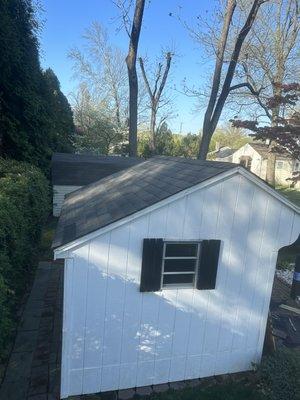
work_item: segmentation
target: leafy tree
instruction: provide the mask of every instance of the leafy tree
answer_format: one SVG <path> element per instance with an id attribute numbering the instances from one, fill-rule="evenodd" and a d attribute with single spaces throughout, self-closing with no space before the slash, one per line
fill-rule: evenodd
<path id="1" fill-rule="evenodd" d="M 218 127 L 212 137 L 210 144 L 209 150 L 212 151 L 216 150 L 217 144 L 221 147 L 227 146 L 233 149 L 237 149 L 248 143 L 252 141 L 251 137 L 247 136 L 242 128 L 234 127 L 230 124 L 225 126 Z"/>
<path id="2" fill-rule="evenodd" d="M 195 134 L 190 134 L 185 135 L 177 134 L 173 134 L 171 130 L 168 127 L 167 123 L 164 122 L 157 131 L 156 136 L 156 154 L 160 155 L 175 156 L 181 156 L 185 157 L 196 158 L 198 152 L 199 140 L 199 136 Z M 138 149 L 138 155 L 145 157 L 149 157 L 153 154 L 151 146 L 151 132 L 139 132 Z"/>
<path id="3" fill-rule="evenodd" d="M 94 100 L 104 105 L 111 117 L 111 121 L 125 130 L 128 118 L 128 106 L 127 102 L 128 92 L 128 85 L 126 73 L 126 66 L 124 62 L 125 57 L 125 53 L 117 47 L 113 46 L 110 42 L 107 32 L 102 25 L 97 22 L 93 22 L 89 28 L 85 30 L 83 37 L 85 46 L 81 49 L 75 47 L 69 52 L 69 57 L 74 63 L 74 67 L 75 76 L 79 81 L 79 93 L 84 85 Z"/>
<path id="4" fill-rule="evenodd" d="M 74 111 L 74 118 L 76 126 L 76 133 L 74 137 L 74 147 L 79 152 L 92 152 L 96 154 L 107 154 L 113 150 L 115 145 L 119 145 L 123 138 L 122 130 L 119 128 L 118 124 L 113 123 L 107 110 L 102 103 L 95 102 L 88 89 L 85 85 L 81 85 L 79 92 L 75 98 Z"/>
<path id="5" fill-rule="evenodd" d="M 50 104 L 57 104 L 53 91 L 49 90 L 49 72 L 43 73 L 39 61 L 39 46 L 37 36 L 39 27 L 31 0 L 0 0 L 0 114 L 0 153 L 4 156 L 27 161 L 35 164 L 47 171 L 49 167 L 49 162 L 52 151 L 60 148 L 59 131 L 56 135 L 56 139 L 53 143 L 53 126 L 56 126 L 60 114 L 55 116 Z M 59 91 L 59 96 L 62 107 L 67 104 L 66 98 L 62 103 L 63 94 Z M 62 140 L 64 144 L 66 132 Z"/>
<path id="6" fill-rule="evenodd" d="M 52 129 L 49 133 L 49 139 L 51 139 L 51 148 L 55 151 L 67 152 L 72 150 L 72 140 L 75 129 L 73 119 L 73 113 L 70 105 L 67 99 L 60 89 L 60 84 L 58 79 L 53 70 L 49 68 L 43 73 L 45 94 L 44 97 L 47 102 L 47 110 L 49 121 L 49 125 Z"/>

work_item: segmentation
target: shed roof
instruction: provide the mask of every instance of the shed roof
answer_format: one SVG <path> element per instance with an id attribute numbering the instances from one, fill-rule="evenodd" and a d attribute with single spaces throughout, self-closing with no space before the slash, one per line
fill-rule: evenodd
<path id="1" fill-rule="evenodd" d="M 96 181 L 114 173 L 120 171 L 144 161 L 142 158 L 125 157 L 117 156 L 100 156 L 84 154 L 54 153 L 52 157 L 52 185 L 62 185 L 83 186 Z"/>
<path id="2" fill-rule="evenodd" d="M 139 211 L 175 194 L 229 170 L 237 168 L 236 164 L 226 162 L 204 161 L 181 158 L 158 156 L 107 177 L 76 191 L 68 195 L 64 202 L 55 237 L 52 247 L 58 247 L 63 245 Z"/>
<path id="3" fill-rule="evenodd" d="M 252 142 L 248 144 L 256 151 L 256 152 L 262 156 L 262 158 L 268 158 L 269 152 L 269 147 L 267 144 L 261 143 L 256 143 Z M 287 159 L 292 157 L 286 152 L 281 152 L 283 153 L 276 153 L 276 158 L 279 159 Z"/>
<path id="4" fill-rule="evenodd" d="M 231 156 L 236 150 L 229 147 L 222 147 L 217 151 L 215 152 L 215 156 L 218 158 L 225 158 Z"/>

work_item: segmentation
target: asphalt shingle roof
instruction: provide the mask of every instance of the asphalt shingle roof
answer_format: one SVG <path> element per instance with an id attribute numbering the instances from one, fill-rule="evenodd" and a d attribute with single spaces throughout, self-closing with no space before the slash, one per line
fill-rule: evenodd
<path id="1" fill-rule="evenodd" d="M 52 165 L 51 169 L 52 173 L 52 185 L 62 185 L 83 186 L 99 180 L 116 172 L 120 171 L 144 161 L 144 159 L 139 158 L 115 156 L 100 156 L 80 154 L 56 153 L 52 156 Z"/>
<path id="2" fill-rule="evenodd" d="M 55 248 L 63 245 L 143 209 L 177 193 L 231 169 L 237 168 L 236 164 L 224 162 L 192 160 L 190 159 L 160 156 L 153 158 L 100 180 L 68 195 L 65 200 L 62 209 L 53 244 Z"/>
<path id="3" fill-rule="evenodd" d="M 268 158 L 269 153 L 270 151 L 269 146 L 263 143 L 258 143 L 252 142 L 248 144 L 262 156 L 262 158 Z M 276 153 L 276 158 L 279 159 L 283 159 L 290 158 L 290 156 L 287 152 L 284 152 L 280 153 Z"/>

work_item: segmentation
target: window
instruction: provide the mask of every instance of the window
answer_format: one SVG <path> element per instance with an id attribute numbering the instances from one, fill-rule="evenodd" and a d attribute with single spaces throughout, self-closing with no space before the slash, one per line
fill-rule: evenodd
<path id="1" fill-rule="evenodd" d="M 300 171 L 300 162 L 295 162 L 294 167 L 294 171 Z"/>
<path id="2" fill-rule="evenodd" d="M 282 161 L 277 161 L 276 164 L 277 169 L 283 169 L 284 162 Z"/>
<path id="3" fill-rule="evenodd" d="M 252 158 L 249 156 L 241 156 L 239 161 L 240 165 L 241 165 L 248 169 L 249 170 L 251 170 L 252 162 Z"/>
<path id="4" fill-rule="evenodd" d="M 246 167 L 246 159 L 241 157 L 240 160 L 239 164 L 240 162 L 240 166 L 241 165 L 245 167 Z"/>
<path id="5" fill-rule="evenodd" d="M 194 287 L 196 282 L 196 273 L 198 264 L 200 249 L 200 242 L 164 242 L 162 262 L 162 269 L 161 286 L 162 288 L 171 287 Z"/>
<path id="6" fill-rule="evenodd" d="M 161 238 L 143 238 L 143 246 L 140 287 L 140 292 L 156 292 L 164 289 L 194 287 L 199 290 L 210 290 L 215 289 L 218 266 L 221 241 L 216 239 L 206 240 L 207 239 L 184 241 L 179 241 L 165 240 Z"/>

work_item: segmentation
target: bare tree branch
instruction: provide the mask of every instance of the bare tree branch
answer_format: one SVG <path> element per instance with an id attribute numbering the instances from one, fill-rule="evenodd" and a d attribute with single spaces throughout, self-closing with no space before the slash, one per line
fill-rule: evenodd
<path id="1" fill-rule="evenodd" d="M 163 74 L 162 73 L 163 64 L 159 62 L 154 81 L 154 87 L 152 91 L 145 69 L 143 60 L 140 56 L 139 61 L 142 74 L 149 96 L 150 100 L 150 108 L 151 112 L 150 123 L 150 133 L 151 137 L 150 148 L 152 152 L 155 152 L 155 145 L 156 125 L 157 114 L 158 110 L 166 105 L 170 101 L 168 100 L 165 104 L 161 104 L 161 97 L 166 84 L 171 64 L 172 56 L 171 52 L 169 50 L 166 55 L 166 63 Z"/>
<path id="2" fill-rule="evenodd" d="M 204 119 L 202 136 L 201 141 L 198 158 L 202 159 L 206 159 L 210 141 L 213 133 L 216 127 L 229 94 L 232 81 L 243 44 L 247 35 L 252 27 L 260 7 L 264 1 L 262 0 L 254 0 L 244 25 L 239 32 L 236 38 L 230 60 L 222 87 L 220 89 L 222 68 L 224 64 L 224 56 L 226 48 L 230 26 L 236 6 L 236 1 L 232 0 L 227 0 L 226 6 L 226 10 L 222 29 L 218 44 L 218 48 L 210 99 L 207 108 Z"/>

